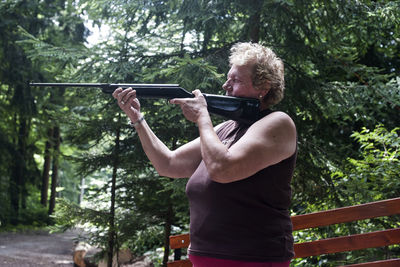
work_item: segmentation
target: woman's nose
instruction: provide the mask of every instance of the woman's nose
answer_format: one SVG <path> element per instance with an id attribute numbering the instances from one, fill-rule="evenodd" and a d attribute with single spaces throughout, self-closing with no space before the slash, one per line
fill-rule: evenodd
<path id="1" fill-rule="evenodd" d="M 224 90 L 228 91 L 231 87 L 228 79 L 223 85 L 224 86 L 222 86 Z"/>

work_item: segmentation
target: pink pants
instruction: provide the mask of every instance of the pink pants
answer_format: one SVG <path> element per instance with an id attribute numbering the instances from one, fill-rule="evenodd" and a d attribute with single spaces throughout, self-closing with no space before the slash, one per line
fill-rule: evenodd
<path id="1" fill-rule="evenodd" d="M 191 255 L 189 255 L 189 258 L 193 265 L 193 267 L 289 267 L 290 263 L 290 261 L 282 262 L 248 262 L 231 260 L 219 259 L 207 257 Z"/>

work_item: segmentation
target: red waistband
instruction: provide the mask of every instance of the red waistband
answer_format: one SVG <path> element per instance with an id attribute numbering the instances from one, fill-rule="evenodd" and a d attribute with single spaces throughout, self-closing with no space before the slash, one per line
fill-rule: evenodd
<path id="1" fill-rule="evenodd" d="M 221 259 L 206 257 L 201 256 L 189 255 L 189 258 L 193 265 L 193 267 L 289 267 L 290 263 L 290 261 L 282 262 L 249 262 L 229 260 Z"/>

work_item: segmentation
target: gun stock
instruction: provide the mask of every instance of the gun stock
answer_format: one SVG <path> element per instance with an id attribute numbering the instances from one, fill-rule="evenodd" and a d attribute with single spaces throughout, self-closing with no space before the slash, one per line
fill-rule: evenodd
<path id="1" fill-rule="evenodd" d="M 51 87 L 100 88 L 104 93 L 111 94 L 119 87 L 125 89 L 130 87 L 136 91 L 138 98 L 168 99 L 177 98 L 191 98 L 195 96 L 177 84 L 119 84 L 97 83 L 29 83 L 30 86 L 47 87 Z M 209 112 L 213 114 L 221 116 L 225 118 L 245 123 L 250 124 L 256 121 L 260 118 L 259 101 L 256 99 L 225 96 L 209 94 L 203 94 L 207 102 Z"/>

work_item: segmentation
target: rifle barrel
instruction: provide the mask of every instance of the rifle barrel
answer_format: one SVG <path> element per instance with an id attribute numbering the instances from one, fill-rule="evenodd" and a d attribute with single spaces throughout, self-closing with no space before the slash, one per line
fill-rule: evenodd
<path id="1" fill-rule="evenodd" d="M 193 97 L 195 96 L 179 86 L 179 84 L 125 84 L 95 83 L 29 83 L 30 86 L 45 87 L 73 87 L 80 88 L 78 87 L 91 88 L 101 88 L 104 93 L 112 94 L 115 90 L 120 87 L 124 89 L 131 87 L 137 91 L 137 96 L 143 98 L 174 98 L 174 95 L 176 95 L 175 97 L 183 98 L 188 97 Z"/>
<path id="2" fill-rule="evenodd" d="M 119 87 L 125 89 L 130 87 L 135 90 L 138 98 L 162 98 L 166 99 L 179 98 L 192 98 L 195 96 L 177 84 L 120 84 L 98 83 L 29 83 L 30 86 L 49 87 L 84 87 L 101 88 L 104 93 L 112 94 Z M 251 123 L 259 119 L 259 102 L 257 99 L 245 98 L 208 94 L 203 94 L 207 102 L 208 109 L 211 113 L 222 116 L 229 119 L 233 119 L 247 123 Z"/>
<path id="3" fill-rule="evenodd" d="M 108 86 L 108 84 L 104 83 L 29 83 L 30 86 L 45 87 L 94 87 L 92 88 L 97 87 Z"/>

